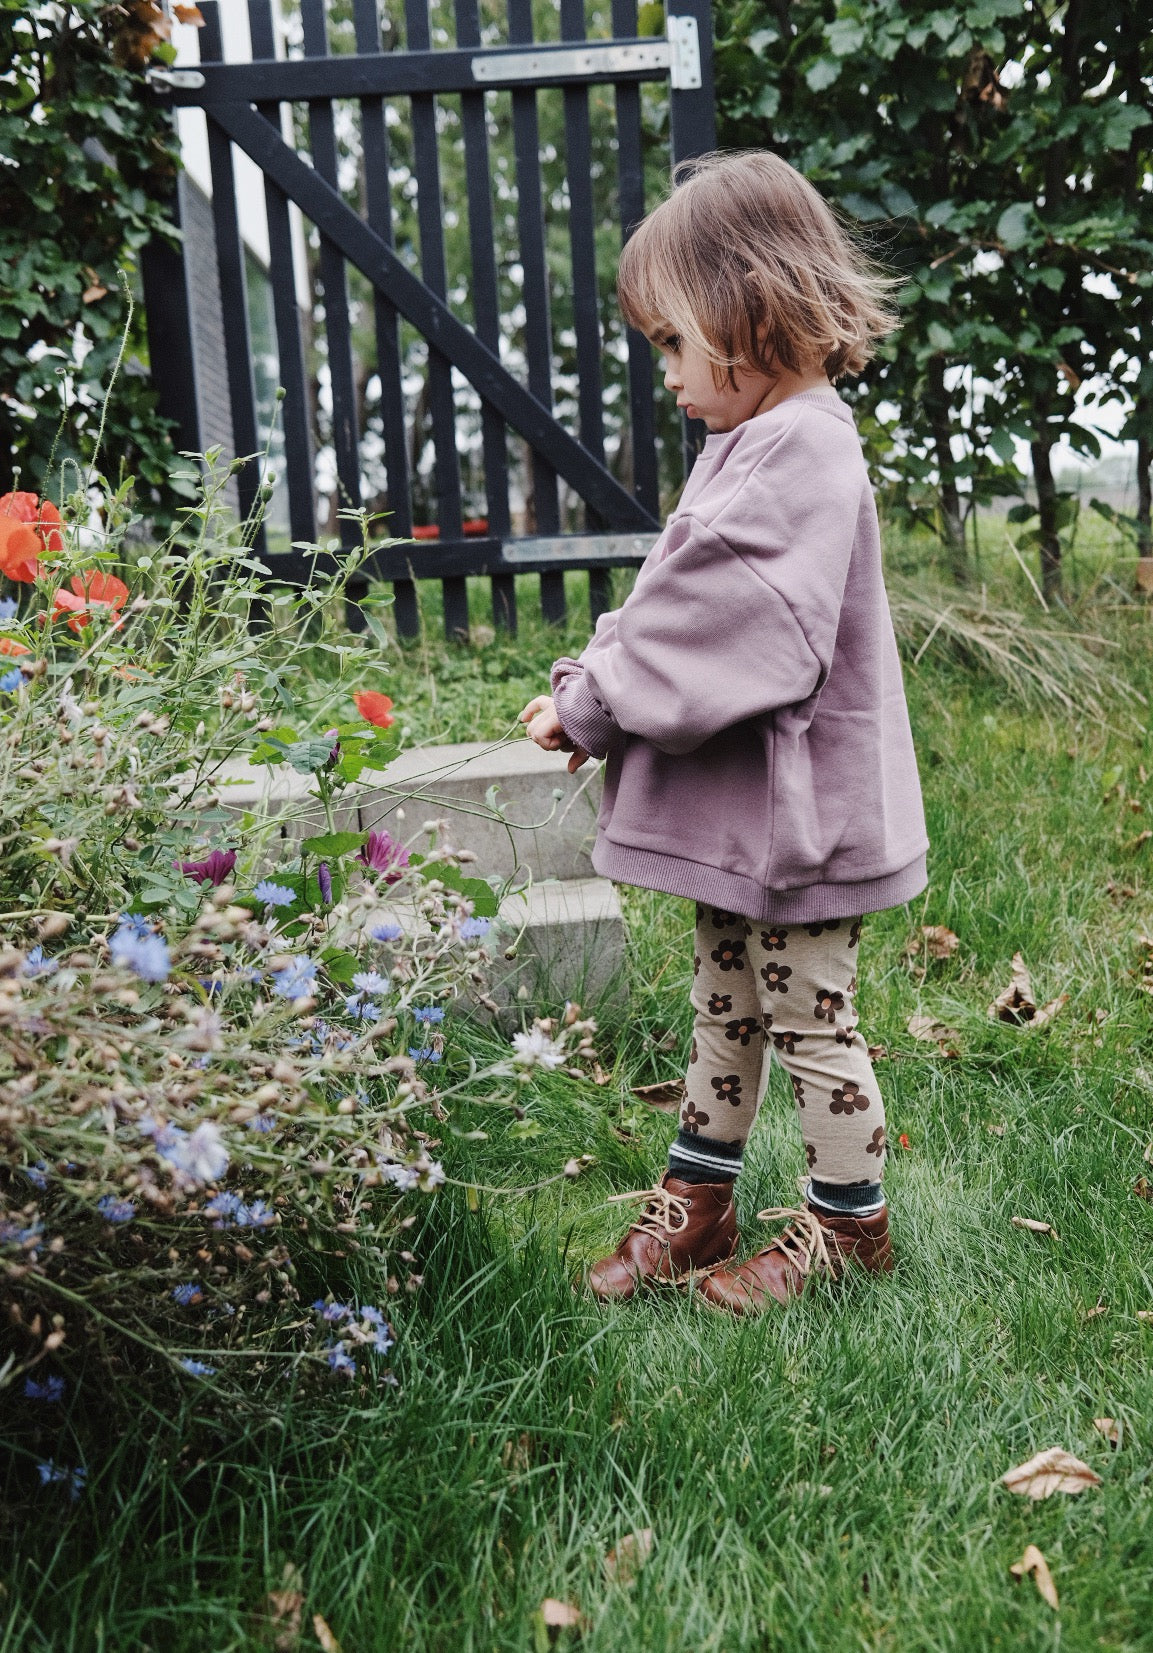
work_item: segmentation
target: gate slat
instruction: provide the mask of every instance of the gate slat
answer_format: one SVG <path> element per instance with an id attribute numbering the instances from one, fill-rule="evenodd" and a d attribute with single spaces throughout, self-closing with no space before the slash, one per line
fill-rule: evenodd
<path id="1" fill-rule="evenodd" d="M 471 293 L 474 323 L 478 337 L 498 355 L 500 346 L 500 305 L 497 278 L 485 96 L 483 90 L 461 93 L 462 128 L 464 141 L 472 274 Z M 500 539 L 511 533 L 506 426 L 494 406 L 482 399 L 482 436 L 489 534 Z M 491 582 L 494 624 L 515 634 L 517 627 L 515 579 L 511 574 L 494 575 Z M 481 45 L 479 0 L 454 0 L 458 48 Z"/>
<path id="2" fill-rule="evenodd" d="M 441 300 L 447 297 L 447 281 L 442 224 L 442 206 L 435 98 L 431 93 L 412 95 L 413 155 L 417 186 L 417 207 L 422 281 Z M 453 541 L 462 534 L 462 511 L 459 460 L 456 445 L 455 408 L 450 362 L 429 340 L 428 353 L 428 384 L 434 448 L 439 538 Z M 467 582 L 461 577 L 442 580 L 445 636 L 467 641 L 469 628 Z M 430 49 L 429 0 L 405 0 L 408 45 L 417 51 Z"/>
<path id="3" fill-rule="evenodd" d="M 659 490 L 656 452 L 652 346 L 640 333 L 628 329 L 628 367 L 634 495 L 654 517 L 659 513 Z M 645 212 L 642 119 L 640 88 L 635 85 L 617 85 L 615 96 L 618 133 L 618 165 L 620 212 L 623 237 L 626 241 Z M 615 36 L 634 35 L 637 27 L 637 0 L 612 0 L 612 25 Z"/>
<path id="4" fill-rule="evenodd" d="M 592 151 L 588 88 L 568 85 L 563 92 L 565 124 L 574 323 L 577 358 L 579 431 L 582 443 L 600 463 L 604 463 L 603 390 L 601 367 L 601 342 L 592 169 Z M 560 19 L 562 39 L 583 40 L 586 36 L 584 0 L 561 0 Z M 610 580 L 606 569 L 589 569 L 590 615 L 593 623 L 610 607 Z M 593 507 L 585 505 L 585 527 L 595 532 L 604 522 Z"/>
<path id="5" fill-rule="evenodd" d="M 285 392 L 281 413 L 285 450 L 285 477 L 288 499 L 290 534 L 292 541 L 315 541 L 316 533 L 314 486 L 314 462 L 300 312 L 297 301 L 294 251 L 288 197 L 268 176 L 263 177 L 269 238 L 269 270 L 278 351 L 278 382 Z M 250 36 L 254 56 L 275 58 L 276 44 L 271 0 L 248 0 Z M 281 127 L 280 105 L 276 101 L 255 106 L 279 134 Z"/>
<path id="6" fill-rule="evenodd" d="M 244 251 L 238 221 L 231 139 L 208 115 L 207 128 L 212 191 L 212 206 L 234 451 L 234 457 L 255 455 L 259 447 L 251 356 Z M 259 463 L 254 457 L 236 473 L 236 488 L 241 518 L 247 520 L 257 507 L 260 484 Z M 218 5 L 214 2 L 204 5 L 201 53 L 206 60 L 224 61 Z M 263 525 L 258 527 L 251 543 L 260 554 L 265 548 Z"/>
<path id="7" fill-rule="evenodd" d="M 525 333 L 529 391 L 546 407 L 552 408 L 552 342 L 539 141 L 539 124 L 535 88 L 513 90 L 511 97 L 518 201 L 518 228 L 523 279 L 522 294 L 526 314 Z M 530 458 L 535 516 L 534 532 L 542 534 L 559 533 L 560 521 L 556 471 L 534 450 Z M 559 622 L 565 619 L 566 609 L 563 571 L 541 575 L 541 606 L 545 620 Z M 532 0 L 508 0 L 509 44 L 531 44 L 533 40 Z"/>
<path id="8" fill-rule="evenodd" d="M 390 537 L 406 538 L 412 530 L 412 509 L 404 406 L 403 373 L 398 311 L 379 290 L 374 290 L 374 311 L 378 374 L 381 381 L 381 408 L 388 490 Z M 367 98 L 360 103 L 367 221 L 388 245 L 393 246 L 390 176 L 390 149 L 383 99 Z M 365 55 L 381 53 L 378 0 L 353 0 L 354 24 L 358 52 Z M 401 637 L 419 636 L 419 610 L 415 581 L 399 580 L 393 583 L 395 624 Z"/>
<path id="9" fill-rule="evenodd" d="M 357 508 L 360 504 L 359 426 L 345 262 L 340 250 L 322 231 L 320 243 L 320 278 L 324 298 L 325 330 L 332 402 L 332 423 L 339 495 L 338 508 Z M 309 102 L 310 145 L 316 172 L 335 189 L 339 189 L 337 145 L 332 104 L 327 99 Z M 301 0 L 301 16 L 305 54 L 317 58 L 328 55 L 325 0 Z M 347 550 L 360 543 L 360 531 L 354 522 L 337 519 L 340 544 Z M 355 600 L 348 605 L 349 627 L 362 630 L 364 622 Z"/>

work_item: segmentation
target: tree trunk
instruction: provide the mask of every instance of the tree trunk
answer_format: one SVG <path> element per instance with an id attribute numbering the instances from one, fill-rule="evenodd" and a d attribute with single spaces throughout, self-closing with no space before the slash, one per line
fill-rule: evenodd
<path id="1" fill-rule="evenodd" d="M 929 363 L 925 399 L 925 406 L 933 441 L 939 476 L 938 496 L 940 512 L 940 534 L 946 550 L 950 572 L 958 585 L 967 584 L 968 570 L 964 532 L 964 522 L 957 482 L 956 467 L 951 445 L 952 432 L 948 395 L 944 382 L 945 363 L 943 359 L 935 358 Z"/>
<path id="2" fill-rule="evenodd" d="M 1057 525 L 1057 491 L 1051 468 L 1052 443 L 1047 441 L 1032 441 L 1031 446 L 1032 464 L 1040 517 L 1040 560 L 1042 593 L 1046 599 L 1059 598 L 1061 589 L 1061 548 Z"/>

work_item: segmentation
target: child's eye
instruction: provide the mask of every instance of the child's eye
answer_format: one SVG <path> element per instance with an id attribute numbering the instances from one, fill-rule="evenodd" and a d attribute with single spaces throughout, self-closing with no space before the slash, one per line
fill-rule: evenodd
<path id="1" fill-rule="evenodd" d="M 671 334 L 662 339 L 661 347 L 666 353 L 679 354 L 681 346 L 681 340 L 679 335 Z"/>

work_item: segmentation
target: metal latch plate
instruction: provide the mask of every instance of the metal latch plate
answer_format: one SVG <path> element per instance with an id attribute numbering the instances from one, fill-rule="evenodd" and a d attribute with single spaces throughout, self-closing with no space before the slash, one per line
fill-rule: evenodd
<path id="1" fill-rule="evenodd" d="M 148 71 L 145 78 L 150 86 L 163 90 L 194 91 L 202 89 L 205 84 L 205 77 L 199 70 L 168 69 L 155 68 Z"/>

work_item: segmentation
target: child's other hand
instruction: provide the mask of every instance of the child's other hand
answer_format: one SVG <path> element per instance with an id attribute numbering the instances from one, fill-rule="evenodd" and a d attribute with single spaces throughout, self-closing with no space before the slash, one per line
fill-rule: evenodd
<path id="1" fill-rule="evenodd" d="M 519 716 L 519 721 L 526 723 L 528 736 L 543 749 L 553 751 L 560 750 L 572 753 L 568 765 L 569 772 L 573 773 L 588 760 L 589 754 L 579 747 L 574 747 L 565 734 L 552 698 L 548 696 L 537 696 L 527 705 Z"/>

